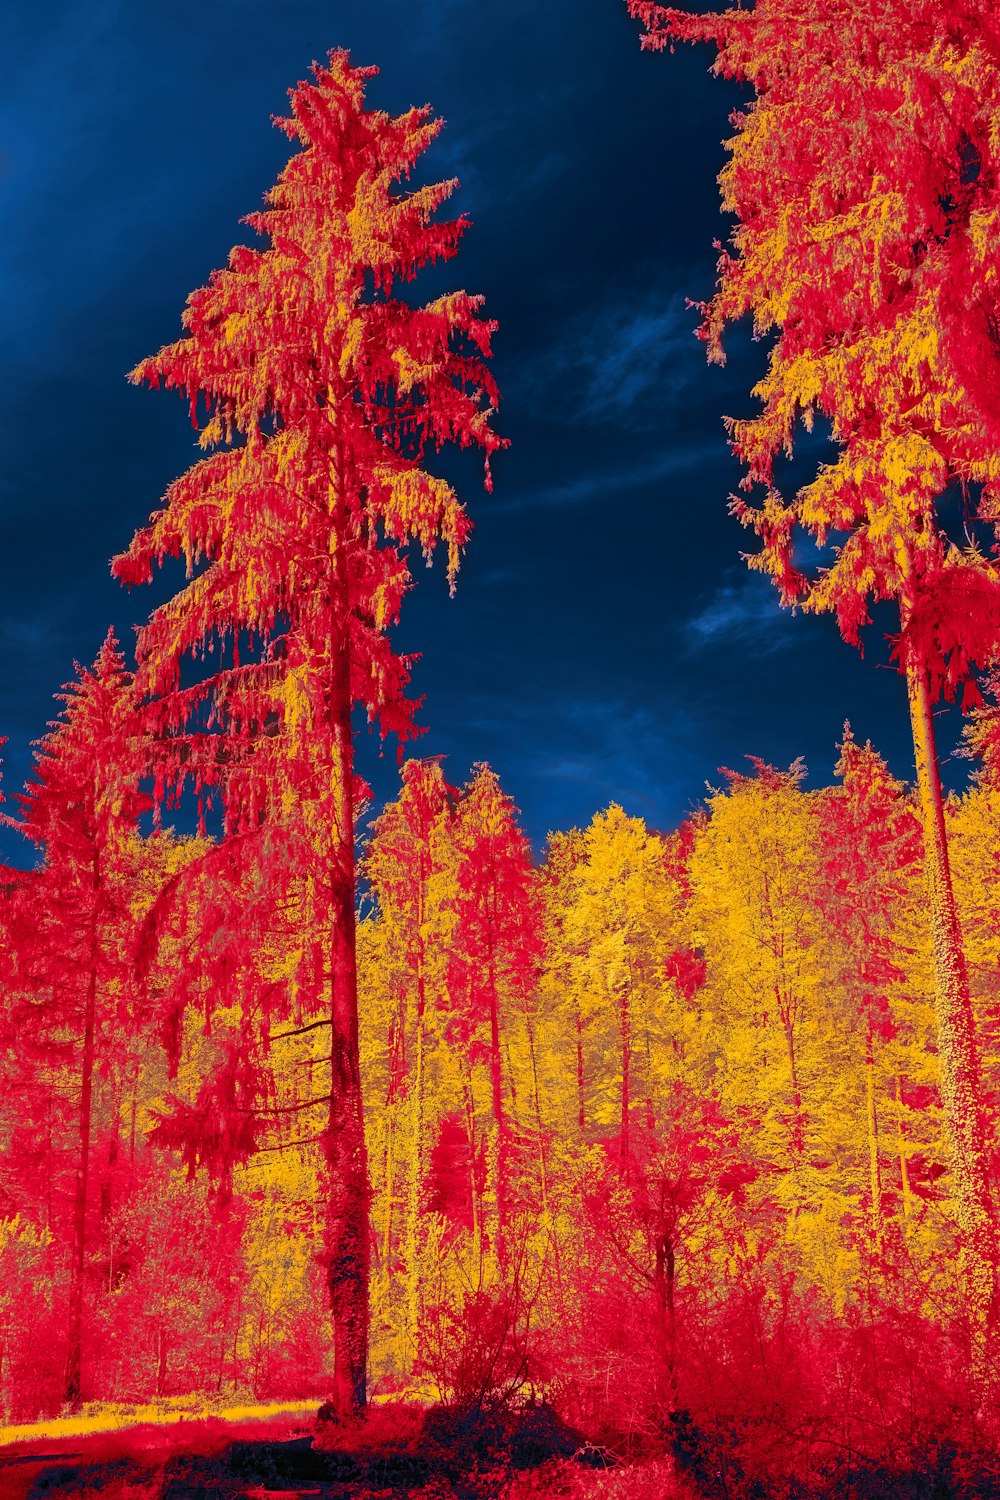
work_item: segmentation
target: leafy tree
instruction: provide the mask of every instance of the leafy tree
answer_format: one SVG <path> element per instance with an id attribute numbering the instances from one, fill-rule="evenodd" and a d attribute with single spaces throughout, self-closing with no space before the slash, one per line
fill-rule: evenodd
<path id="1" fill-rule="evenodd" d="M 814 898 L 818 875 L 814 808 L 800 786 L 806 768 L 798 761 L 785 773 L 758 761 L 751 776 L 728 772 L 729 788 L 710 799 L 711 816 L 692 855 L 693 917 L 696 932 L 709 955 L 710 976 L 721 992 L 713 1001 L 725 1028 L 721 1061 L 731 1097 L 753 1103 L 762 1118 L 756 1144 L 782 1176 L 781 1192 L 793 1217 L 809 1197 L 822 1195 L 822 1185 L 816 1182 L 817 1137 L 822 1131 L 815 1112 L 822 1087 L 824 957 L 818 942 L 820 921 Z"/>
<path id="2" fill-rule="evenodd" d="M 651 1130 L 655 1122 L 649 1020 L 665 990 L 663 967 L 671 947 L 670 936 L 673 902 L 661 844 L 640 819 L 631 818 L 615 803 L 604 814 L 597 814 L 583 836 L 583 855 L 572 871 L 572 902 L 565 919 L 565 932 L 573 948 L 573 982 L 584 999 L 584 1012 L 603 1021 L 598 1037 L 602 1056 L 596 1070 L 606 1092 L 617 1092 L 619 1102 L 617 1139 L 619 1158 L 623 1171 L 629 1159 L 635 1086 L 636 1040 L 645 1039 L 646 1123 Z"/>
<path id="3" fill-rule="evenodd" d="M 947 0 L 888 0 L 875 10 L 836 0 L 804 8 L 794 0 L 757 0 L 757 5 L 704 15 L 628 0 L 653 49 L 687 39 L 716 45 L 715 72 L 753 87 L 752 105 L 738 113 L 721 182 L 724 209 L 738 221 L 701 329 L 711 360 L 723 361 L 723 329 L 750 313 L 758 336 L 774 335 L 767 373 L 754 389 L 762 410 L 750 420 L 728 422 L 733 448 L 746 466 L 745 488 L 763 487 L 760 506 L 738 499 L 732 508 L 763 544 L 752 564 L 773 576 L 784 602 L 812 612 L 834 611 L 844 639 L 857 644 L 872 601 L 896 600 L 902 625 L 895 652 L 907 680 L 933 929 L 942 1093 L 971 1315 L 980 1332 L 997 1298 L 997 1249 L 976 1031 L 950 866 L 932 716 L 934 700 L 965 685 L 967 700 L 977 695 L 969 674 L 997 653 L 1000 586 L 993 563 L 975 539 L 960 549 L 949 537 L 943 498 L 957 484 L 968 494 L 969 525 L 987 533 L 997 525 L 1000 436 L 1000 318 L 994 264 L 1000 197 L 996 112 L 1000 91 L 1000 26 L 988 0 L 956 7 Z M 837 454 L 789 499 L 779 492 L 774 461 L 792 451 L 799 422 L 811 430 L 817 417 L 827 423 Z M 804 570 L 796 544 L 803 533 L 834 552 L 813 575 Z"/>
<path id="4" fill-rule="evenodd" d="M 572 899 L 574 872 L 584 855 L 583 832 L 576 828 L 568 833 L 549 833 L 541 875 L 541 887 L 544 917 L 544 968 L 540 980 L 542 996 L 548 998 L 550 1010 L 558 1017 L 560 1012 L 572 1012 L 571 1066 L 574 1086 L 571 1105 L 579 1140 L 584 1141 L 587 1131 L 587 1086 L 585 1062 L 585 1024 L 579 988 L 573 983 L 572 971 L 576 948 L 567 927 L 567 916 Z M 570 1087 L 565 1081 L 560 1092 L 567 1106 L 570 1101 Z M 562 1127 L 568 1126 L 569 1111 Z M 563 1030 L 569 1029 L 564 1018 Z"/>
<path id="5" fill-rule="evenodd" d="M 449 931 L 454 922 L 448 907 L 454 884 L 450 815 L 456 793 L 447 785 L 437 760 L 409 760 L 403 765 L 401 794 L 375 821 L 363 868 L 379 903 L 382 971 L 394 991 L 386 1107 L 391 1112 L 401 1088 L 409 1094 L 409 1132 L 404 1151 L 407 1175 L 404 1258 L 407 1294 L 403 1343 L 410 1359 L 415 1351 L 419 1309 L 418 1225 L 428 1154 L 426 1140 L 427 1053 L 433 1016 L 440 1010 L 445 986 Z M 385 1261 L 391 1252 L 391 1220 L 394 1186 L 394 1134 L 391 1120 L 387 1122 L 384 1191 L 386 1204 Z"/>
<path id="6" fill-rule="evenodd" d="M 401 737 L 411 733 L 413 706 L 405 697 L 409 666 L 387 637 L 410 581 L 409 543 L 429 557 L 442 538 L 452 581 L 470 524 L 451 486 L 422 467 L 428 446 L 479 446 L 489 456 L 500 444 L 489 423 L 498 395 L 485 366 L 494 325 L 481 316 L 481 299 L 456 291 L 415 309 L 396 295 L 397 284 L 456 251 L 466 221 L 434 219 L 454 183 L 396 191 L 441 128 L 425 106 L 395 117 L 365 108 L 365 86 L 374 69 L 352 67 L 345 52 L 291 92 L 292 117 L 278 123 L 299 146 L 260 211 L 246 220 L 269 243 L 262 249 L 241 247 L 187 303 L 184 337 L 137 367 L 132 378 L 185 391 L 195 420 L 200 400 L 208 410 L 200 442 L 217 450 L 172 484 L 164 505 L 113 568 L 127 584 L 149 581 L 153 565 L 183 555 L 191 581 L 139 633 L 137 684 L 159 707 L 162 783 L 171 788 L 222 789 L 231 857 L 266 872 L 269 862 L 290 860 L 308 885 L 300 963 L 286 983 L 287 1005 L 326 1010 L 331 1076 L 323 1144 L 329 1175 L 325 1253 L 335 1334 L 334 1402 L 342 1414 L 362 1407 L 366 1399 L 368 1198 L 357 1036 L 354 825 L 359 789 L 354 769 L 352 704 Z M 184 659 L 217 651 L 217 667 L 193 687 L 181 682 Z"/>

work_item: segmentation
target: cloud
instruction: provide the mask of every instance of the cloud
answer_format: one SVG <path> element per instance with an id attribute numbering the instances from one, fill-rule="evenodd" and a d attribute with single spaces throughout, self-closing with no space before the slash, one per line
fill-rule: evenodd
<path id="1" fill-rule="evenodd" d="M 681 393 L 702 366 L 693 335 L 695 316 L 682 296 L 654 290 L 643 298 L 633 290 L 560 324 L 547 348 L 541 352 L 528 379 L 535 400 L 542 399 L 557 419 L 575 423 L 584 420 L 640 430 L 664 429 Z"/>
<path id="2" fill-rule="evenodd" d="M 684 627 L 689 651 L 698 651 L 740 638 L 752 641 L 755 650 L 772 651 L 782 649 L 791 638 L 787 628 L 788 612 L 782 609 L 774 585 L 762 575 L 749 572 L 741 581 L 720 585 L 687 621 Z"/>
<path id="3" fill-rule="evenodd" d="M 503 717 L 496 716 L 489 701 L 462 728 L 477 743 L 493 743 L 492 764 L 520 807 L 529 826 L 535 830 L 584 826 L 598 810 L 616 802 L 657 829 L 673 827 L 689 810 L 692 789 L 700 786 L 701 764 L 697 746 L 703 729 L 699 717 L 677 696 L 657 690 L 654 702 L 642 702 L 634 693 L 550 694 L 542 705 L 534 698 L 508 705 Z"/>
<path id="4" fill-rule="evenodd" d="M 587 503 L 595 499 L 611 501 L 620 493 L 653 484 L 706 463 L 718 462 L 725 457 L 725 448 L 720 438 L 713 440 L 684 443 L 678 442 L 629 466 L 584 473 L 577 477 L 493 501 L 492 506 L 495 510 L 506 513 L 539 507 L 568 507 Z"/>

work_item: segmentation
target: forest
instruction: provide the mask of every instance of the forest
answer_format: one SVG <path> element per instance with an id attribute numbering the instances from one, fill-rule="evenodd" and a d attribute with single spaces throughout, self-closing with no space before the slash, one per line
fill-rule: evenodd
<path id="1" fill-rule="evenodd" d="M 732 228 L 698 332 L 715 364 L 741 321 L 763 345 L 754 416 L 726 422 L 745 480 L 730 508 L 754 549 L 747 558 L 797 614 L 830 614 L 848 652 L 892 609 L 892 663 L 907 685 L 915 774 L 907 783 L 845 722 L 829 786 L 753 755 L 719 774 L 679 827 L 654 828 L 616 799 L 534 848 L 498 770 L 421 755 L 412 666 L 394 634 L 418 566 L 438 562 L 452 591 L 473 525 L 440 454 L 468 449 L 499 489 L 507 444 L 491 362 L 496 325 L 479 293 L 409 294 L 420 273 L 458 258 L 468 222 L 442 213 L 456 185 L 419 176 L 442 126 L 428 105 L 391 115 L 368 102 L 375 71 L 336 49 L 289 93 L 289 159 L 226 265 L 187 298 L 181 337 L 135 367 L 132 383 L 180 393 L 202 451 L 110 564 L 137 604 L 160 573 L 177 591 L 148 611 L 130 658 L 112 629 L 62 690 L 23 791 L 7 789 L 2 818 L 35 851 L 28 868 L 0 867 L 0 1490 L 13 1495 L 471 1497 L 935 1497 L 1000 1494 L 1000 1253 L 996 1191 L 1000 1098 L 1000 23 L 987 0 L 823 0 L 807 10 L 776 0 L 707 15 L 628 0 L 639 47 L 710 43 L 715 73 L 748 86 L 719 183 Z M 380 803 L 358 769 L 355 744 L 366 723 L 399 756 L 395 795 Z M 961 705 L 965 786 L 943 789 L 935 721 L 943 704 Z"/>

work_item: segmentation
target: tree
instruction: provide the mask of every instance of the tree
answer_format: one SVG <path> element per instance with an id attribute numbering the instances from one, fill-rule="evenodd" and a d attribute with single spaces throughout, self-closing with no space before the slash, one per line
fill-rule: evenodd
<path id="1" fill-rule="evenodd" d="M 15 983 L 30 990 L 21 1005 L 20 1026 L 31 1046 L 54 1058 L 68 1049 L 78 1087 L 64 1399 L 74 1410 L 80 1406 L 83 1380 L 83 1295 L 90 1196 L 95 1074 L 99 1062 L 108 1069 L 111 1051 L 125 1052 L 130 1029 L 131 934 L 135 925 L 129 905 L 129 878 L 137 863 L 130 846 L 145 799 L 139 794 L 138 721 L 133 684 L 110 631 L 92 669 L 81 669 L 62 694 L 63 714 L 36 748 L 35 779 L 20 796 L 21 819 L 7 819 L 43 851 L 42 867 L 23 878 L 17 894 L 18 941 Z"/>
<path id="2" fill-rule="evenodd" d="M 443 539 L 452 583 L 470 523 L 452 487 L 422 467 L 428 446 L 480 447 L 488 457 L 502 443 L 489 426 L 498 392 L 485 366 L 494 325 L 481 316 L 481 299 L 456 291 L 415 309 L 395 295 L 396 284 L 455 252 L 467 221 L 434 219 L 454 183 L 394 191 L 441 129 L 426 106 L 395 117 L 365 108 L 365 86 L 375 69 L 354 67 L 343 50 L 291 92 L 292 117 L 278 123 L 299 146 L 260 211 L 245 221 L 269 242 L 265 248 L 234 248 L 227 266 L 188 299 L 184 337 L 136 367 L 132 379 L 184 390 L 196 422 L 199 400 L 208 408 L 200 443 L 216 450 L 171 485 L 164 505 L 113 568 L 127 584 L 150 580 L 153 564 L 184 555 L 190 582 L 139 632 L 137 684 L 159 707 L 162 784 L 178 795 L 188 780 L 200 791 L 222 788 L 226 836 L 245 864 L 294 855 L 308 888 L 308 935 L 299 972 L 288 977 L 287 1004 L 325 1009 L 331 1071 L 323 1145 L 329 1174 L 325 1254 L 335 1336 L 334 1405 L 344 1415 L 363 1406 L 366 1400 L 368 1195 L 357 1036 L 354 824 L 359 789 L 354 770 L 351 705 L 361 704 L 384 732 L 411 733 L 413 706 L 405 697 L 409 665 L 387 638 L 411 579 L 408 546 L 415 542 L 428 560 Z M 194 686 L 182 686 L 181 662 L 219 649 L 218 666 Z M 233 665 L 220 661 L 228 641 Z"/>
<path id="3" fill-rule="evenodd" d="M 540 983 L 543 996 L 547 996 L 553 1009 L 560 1011 L 570 1010 L 572 1018 L 572 1072 L 575 1082 L 572 1100 L 567 1086 L 560 1091 L 567 1103 L 571 1103 L 579 1141 L 585 1141 L 587 1129 L 587 1086 L 585 1064 L 585 1029 L 579 989 L 573 982 L 574 946 L 567 931 L 567 915 L 573 899 L 575 870 L 584 856 L 584 835 L 578 828 L 566 833 L 550 833 L 546 845 L 544 862 L 540 874 L 545 927 L 545 963 Z M 563 1128 L 568 1126 L 568 1113 Z"/>
<path id="4" fill-rule="evenodd" d="M 454 924 L 446 905 L 452 890 L 450 847 L 450 815 L 456 792 L 446 783 L 438 760 L 409 760 L 403 765 L 401 795 L 375 820 L 363 867 L 378 901 L 381 924 L 383 975 L 395 988 L 386 1108 L 391 1113 L 398 1093 L 404 1087 L 410 1098 L 405 1234 L 406 1303 L 404 1344 L 411 1359 L 416 1346 L 419 1305 L 418 1227 L 427 1157 L 426 1138 L 427 1055 L 431 1016 L 441 1005 L 447 961 L 446 931 Z M 386 1199 L 385 1259 L 390 1252 L 393 1193 L 393 1120 L 387 1121 L 384 1195 Z"/>
<path id="5" fill-rule="evenodd" d="M 527 1019 L 526 1034 L 535 1100 L 537 1105 L 537 1064 L 529 1001 L 537 981 L 542 949 L 542 913 L 539 887 L 528 841 L 517 822 L 517 810 L 488 764 L 478 764 L 456 807 L 454 836 L 457 859 L 457 886 L 454 896 L 455 927 L 449 965 L 449 991 L 460 1020 L 459 1033 L 471 1054 L 482 1017 L 488 1024 L 488 1040 L 484 1045 L 489 1067 L 491 1116 L 486 1153 L 486 1200 L 492 1250 L 504 1268 L 507 1257 L 512 1132 L 509 1108 L 505 1099 L 505 1072 L 502 1045 L 505 1009 L 515 1007 Z M 540 1120 L 537 1109 L 535 1123 L 540 1135 Z"/>
<path id="6" fill-rule="evenodd" d="M 746 1187 L 757 1179 L 759 1170 L 748 1161 L 739 1130 L 711 1095 L 699 1097 L 686 1082 L 677 1079 L 665 1102 L 655 1131 L 639 1130 L 627 1179 L 606 1174 L 591 1197 L 589 1216 L 599 1234 L 606 1237 L 626 1273 L 652 1292 L 651 1350 L 658 1423 L 664 1431 L 678 1408 L 678 1388 L 684 1352 L 678 1292 L 691 1289 L 698 1279 L 693 1269 L 683 1276 L 684 1253 L 693 1242 L 716 1239 L 727 1199 L 741 1206 L 744 1223 L 751 1218 L 744 1203 Z"/>
<path id="7" fill-rule="evenodd" d="M 572 949 L 572 980 L 585 1000 L 585 1012 L 603 1021 L 598 1040 L 604 1053 L 598 1072 L 606 1079 L 602 1093 L 618 1093 L 617 1148 L 621 1171 L 628 1170 L 635 1086 L 634 1069 L 637 1037 L 645 1040 L 646 1128 L 655 1128 L 649 1015 L 662 1007 L 663 979 L 675 909 L 661 841 L 649 832 L 641 819 L 631 818 L 614 803 L 605 812 L 596 815 L 582 837 L 582 855 L 571 872 L 572 903 L 565 916 L 565 935 Z"/>
<path id="8" fill-rule="evenodd" d="M 894 599 L 901 615 L 895 654 L 907 680 L 933 930 L 941 1078 L 955 1201 L 972 1322 L 982 1332 L 997 1299 L 997 1254 L 977 1039 L 960 924 L 952 884 L 932 717 L 934 700 L 963 686 L 974 701 L 973 667 L 988 665 L 998 646 L 1000 587 L 995 569 L 975 538 L 962 550 L 949 537 L 942 498 L 956 484 L 967 494 L 967 534 L 996 527 L 1000 514 L 1000 313 L 994 273 L 1000 189 L 996 112 L 1000 91 L 1000 30 L 993 6 L 982 0 L 956 7 L 948 0 L 888 0 L 876 10 L 834 0 L 804 8 L 794 0 L 759 0 L 755 6 L 702 15 L 631 0 L 628 8 L 645 26 L 644 44 L 658 49 L 680 39 L 715 43 L 715 72 L 753 86 L 755 101 L 737 116 L 721 183 L 724 208 L 738 219 L 731 248 L 720 255 L 718 291 L 702 310 L 710 360 L 722 361 L 724 327 L 750 313 L 758 336 L 774 334 L 767 373 L 754 389 L 762 408 L 756 418 L 728 422 L 733 448 L 746 465 L 744 488 L 763 487 L 760 506 L 736 499 L 732 509 L 763 543 L 752 564 L 773 576 L 784 602 L 812 612 L 835 611 L 843 638 L 857 644 L 871 601 Z M 809 430 L 817 417 L 826 422 L 838 454 L 788 500 L 778 491 L 774 466 L 779 454 L 791 454 L 799 421 Z M 812 577 L 802 568 L 795 544 L 804 532 L 825 549 L 831 536 L 839 543 Z"/>
<path id="9" fill-rule="evenodd" d="M 903 946 L 898 930 L 898 913 L 909 892 L 908 876 L 921 859 L 919 823 L 904 789 L 869 744 L 862 747 L 855 742 L 847 724 L 836 770 L 842 785 L 820 799 L 821 862 L 815 897 L 833 939 L 826 972 L 848 992 L 863 1046 L 872 1240 L 879 1255 L 883 1252 L 884 1228 L 881 1121 L 877 1061 L 880 1046 L 897 1034 L 890 998 L 905 976 Z M 905 1211 L 906 1163 L 900 1156 Z M 901 1089 L 898 1073 L 895 1080 L 897 1094 Z"/>
<path id="10" fill-rule="evenodd" d="M 785 772 L 755 760 L 753 776 L 727 772 L 729 790 L 712 795 L 711 816 L 698 841 L 691 864 L 694 924 L 721 992 L 715 1006 L 727 1027 L 722 1063 L 732 1095 L 753 1097 L 762 1117 L 756 1143 L 780 1169 L 787 1209 L 794 1220 L 806 1201 L 820 1197 L 815 1185 L 817 1138 L 822 1132 L 815 1114 L 822 1068 L 816 1055 L 826 1023 L 819 998 L 824 988 L 824 963 L 818 943 L 819 917 L 814 900 L 818 873 L 814 808 L 800 786 L 806 768 L 797 761 Z"/>

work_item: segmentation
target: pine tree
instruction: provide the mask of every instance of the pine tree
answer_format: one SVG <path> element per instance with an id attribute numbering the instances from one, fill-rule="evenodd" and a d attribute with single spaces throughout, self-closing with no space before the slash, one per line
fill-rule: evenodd
<path id="1" fill-rule="evenodd" d="M 889 0 L 876 10 L 837 0 L 804 7 L 793 0 L 759 0 L 755 6 L 702 15 L 629 0 L 630 12 L 646 25 L 644 44 L 658 49 L 683 39 L 716 45 L 715 72 L 753 86 L 755 99 L 736 119 L 721 182 L 724 208 L 738 220 L 730 249 L 721 253 L 717 293 L 703 310 L 709 358 L 721 362 L 724 327 L 750 313 L 758 335 L 775 335 L 767 373 L 755 388 L 760 415 L 728 424 L 734 449 L 746 466 L 745 488 L 763 487 L 762 504 L 734 501 L 734 511 L 763 543 L 752 564 L 772 575 L 785 602 L 813 612 L 834 611 L 844 638 L 857 644 L 871 601 L 894 599 L 901 615 L 896 653 L 908 684 L 935 953 L 937 1022 L 954 1199 L 962 1236 L 967 1293 L 980 1358 L 983 1330 L 997 1301 L 997 1248 L 977 1039 L 962 938 L 951 875 L 931 709 L 939 693 L 977 695 L 969 673 L 994 657 L 1000 632 L 1000 584 L 993 563 L 974 539 L 962 550 L 950 540 L 940 502 L 951 486 L 973 487 L 969 523 L 987 532 L 1000 518 L 1000 313 L 994 273 L 1000 200 L 1000 149 L 994 124 L 1000 91 L 1000 26 L 990 0 L 956 6 L 948 0 Z M 792 451 L 798 422 L 811 429 L 817 417 L 827 423 L 838 454 L 788 500 L 775 482 L 775 459 Z M 810 577 L 797 561 L 796 542 L 804 531 L 822 547 L 835 537 L 833 556 Z"/>
<path id="2" fill-rule="evenodd" d="M 36 750 L 35 779 L 19 797 L 21 818 L 9 820 L 42 851 L 42 865 L 21 880 L 15 898 L 18 935 L 15 983 L 27 992 L 20 1008 L 21 1028 L 44 1062 L 69 1052 L 78 1090 L 64 1398 L 73 1410 L 80 1406 L 83 1382 L 83 1298 L 91 1183 L 96 1067 L 110 1068 L 112 1052 L 126 1053 L 130 1023 L 133 921 L 129 889 L 136 862 L 131 844 L 145 800 L 138 791 L 141 745 L 134 689 L 113 635 L 110 631 L 92 669 L 82 670 L 62 694 L 63 712 Z"/>
<path id="3" fill-rule="evenodd" d="M 332 1062 L 324 1147 L 329 1176 L 325 1252 L 335 1337 L 334 1406 L 344 1415 L 366 1402 L 368 1191 L 358 1056 L 355 938 L 355 817 L 359 790 L 354 769 L 352 706 L 360 703 L 385 732 L 411 733 L 413 705 L 405 698 L 409 667 L 387 638 L 411 578 L 407 545 L 416 542 L 428 560 L 442 538 L 452 581 L 470 524 L 452 488 L 422 467 L 428 446 L 479 446 L 489 456 L 500 444 L 489 423 L 498 395 L 485 366 L 493 325 L 480 315 L 481 299 L 457 291 L 415 309 L 394 294 L 398 282 L 455 253 L 466 222 L 433 218 L 454 183 L 395 191 L 441 128 L 426 106 L 395 117 L 365 108 L 365 86 L 375 69 L 353 67 L 342 50 L 291 93 L 292 117 L 278 123 L 299 147 L 249 225 L 269 242 L 265 248 L 234 248 L 227 266 L 188 299 L 184 337 L 137 367 L 132 379 L 183 390 L 196 422 L 200 401 L 208 411 L 200 442 L 216 451 L 174 482 L 161 509 L 113 567 L 128 584 L 149 581 L 153 565 L 183 555 L 191 581 L 139 633 L 137 686 L 160 706 L 161 782 L 172 789 L 222 787 L 226 834 L 245 863 L 281 858 L 286 828 L 309 888 L 311 946 L 291 984 L 298 1004 L 325 1008 Z M 192 688 L 182 685 L 182 661 L 218 650 L 217 668 Z"/>
<path id="4" fill-rule="evenodd" d="M 517 822 L 517 809 L 502 789 L 495 771 L 482 762 L 462 792 L 456 810 L 454 835 L 457 858 L 457 887 L 454 897 L 455 921 L 448 973 L 450 998 L 464 1022 L 465 1045 L 472 1048 L 482 1022 L 489 1035 L 482 1041 L 489 1068 L 490 1116 L 486 1153 L 486 1212 L 492 1249 L 502 1267 L 506 1265 L 509 1231 L 513 1130 L 510 1099 L 511 1067 L 504 1062 L 509 1044 L 507 1013 L 513 1006 L 523 1011 L 536 983 L 541 960 L 542 913 L 538 883 L 527 838 Z M 529 1050 L 533 1055 L 534 1041 L 529 1032 Z"/>

